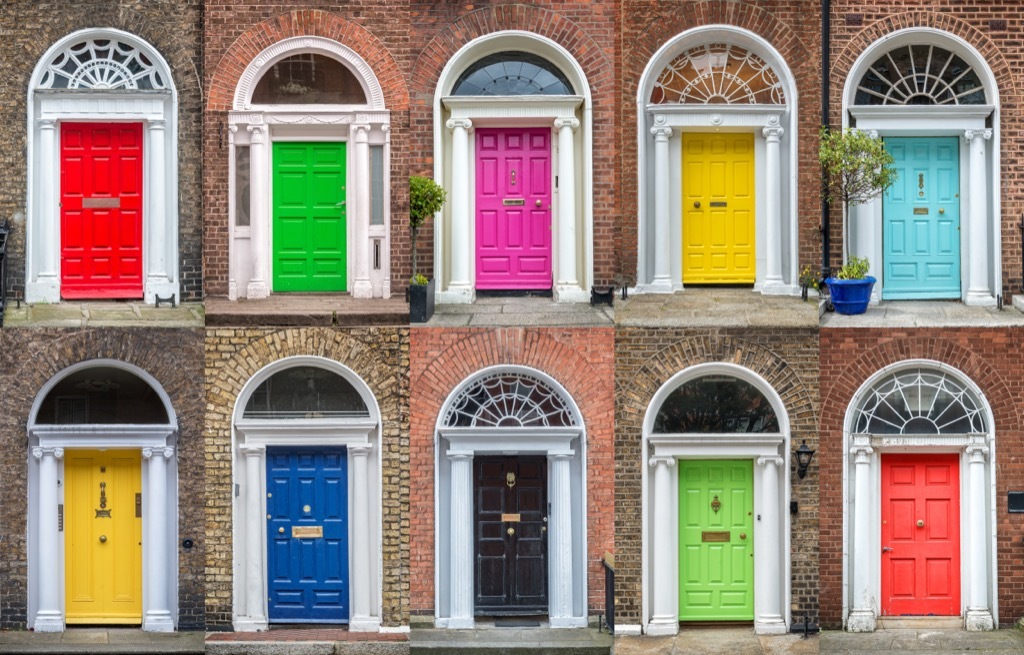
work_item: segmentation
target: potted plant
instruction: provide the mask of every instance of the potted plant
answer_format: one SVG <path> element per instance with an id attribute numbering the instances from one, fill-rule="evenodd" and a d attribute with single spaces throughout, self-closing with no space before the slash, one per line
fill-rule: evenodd
<path id="1" fill-rule="evenodd" d="M 427 219 L 440 211 L 446 201 L 446 191 L 430 177 L 412 176 L 410 180 L 410 202 L 409 223 L 411 231 L 412 261 L 413 275 L 409 286 L 410 321 L 416 323 L 426 323 L 434 313 L 434 288 L 435 282 L 419 272 L 417 260 L 417 232 Z"/>
<path id="2" fill-rule="evenodd" d="M 867 275 L 870 266 L 868 259 L 855 257 L 849 251 L 849 217 L 853 206 L 865 203 L 881 194 L 897 180 L 897 174 L 892 156 L 887 152 L 881 139 L 864 131 L 846 129 L 838 132 L 823 126 L 820 136 L 819 156 L 826 184 L 826 202 L 840 203 L 843 208 L 843 251 L 848 260 L 836 275 L 825 280 L 830 292 L 831 301 L 837 312 L 844 314 L 859 314 L 866 312 L 876 278 Z"/>

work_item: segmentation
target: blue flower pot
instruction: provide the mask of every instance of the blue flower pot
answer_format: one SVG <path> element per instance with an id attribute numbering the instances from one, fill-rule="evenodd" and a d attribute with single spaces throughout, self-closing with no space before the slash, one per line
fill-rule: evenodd
<path id="1" fill-rule="evenodd" d="M 830 293 L 832 303 L 836 311 L 841 314 L 852 315 L 865 313 L 870 301 L 872 288 L 877 279 L 871 276 L 867 276 L 861 280 L 843 280 L 831 277 L 826 280 Z"/>

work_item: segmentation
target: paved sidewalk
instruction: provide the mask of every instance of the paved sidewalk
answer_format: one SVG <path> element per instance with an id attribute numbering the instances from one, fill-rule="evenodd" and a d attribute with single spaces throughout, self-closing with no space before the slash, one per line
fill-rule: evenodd
<path id="1" fill-rule="evenodd" d="M 204 634 L 200 632 L 184 632 L 162 633 L 144 632 L 140 629 L 122 628 L 70 628 L 62 633 L 38 633 L 31 631 L 0 631 L 0 655 L 40 654 L 69 654 L 86 655 L 107 653 L 187 655 L 204 653 Z"/>
<path id="2" fill-rule="evenodd" d="M 559 303 L 548 297 L 479 297 L 471 304 L 435 304 L 435 314 L 427 324 L 417 324 L 412 327 L 510 327 L 561 326 L 571 327 L 612 326 L 614 321 L 613 308 L 607 305 L 591 306 L 587 303 Z"/>
<path id="3" fill-rule="evenodd" d="M 204 327 L 204 309 L 202 303 L 187 303 L 172 307 L 163 303 L 159 308 L 139 302 L 115 301 L 92 302 L 64 302 L 56 304 L 36 304 L 32 305 L 11 303 L 4 313 L 3 328 L 32 327 L 136 327 L 187 328 Z"/>
<path id="4" fill-rule="evenodd" d="M 857 328 L 960 327 L 978 328 L 1010 326 L 1024 327 L 1024 312 L 1014 306 L 1006 306 L 1001 310 L 991 307 L 979 307 L 969 306 L 957 301 L 883 301 L 869 307 L 865 314 L 849 316 L 831 312 L 825 313 L 820 321 L 823 328 Z"/>
<path id="5" fill-rule="evenodd" d="M 284 628 L 260 632 L 216 632 L 207 634 L 205 647 L 207 655 L 407 655 L 409 651 L 408 633 L 355 633 L 342 628 L 311 628 L 301 627 L 292 629 Z"/>
<path id="6" fill-rule="evenodd" d="M 824 631 L 820 637 L 821 655 L 893 655 L 910 651 L 916 655 L 951 655 L 963 653 L 978 655 L 1021 655 L 1024 651 L 1024 631 L 1009 629 L 986 632 L 968 632 L 963 630 L 921 629 L 889 629 L 866 633 L 851 633 L 836 631 Z"/>
<path id="7" fill-rule="evenodd" d="M 792 634 L 773 636 L 760 636 L 755 634 L 752 628 L 696 628 L 684 630 L 674 637 L 626 637 L 620 636 L 615 638 L 614 655 L 819 655 L 819 640 L 814 635 L 805 640 L 802 635 Z"/>
<path id="8" fill-rule="evenodd" d="M 596 629 L 555 629 L 543 627 L 533 628 L 491 628 L 470 630 L 430 629 L 414 628 L 410 633 L 410 655 L 609 655 L 612 645 L 612 637 L 606 632 L 599 633 Z"/>
<path id="9" fill-rule="evenodd" d="M 812 293 L 808 301 L 802 301 L 799 296 L 766 296 L 747 288 L 691 288 L 672 294 L 632 294 L 623 302 L 620 295 L 615 298 L 615 324 L 622 326 L 653 327 L 696 327 L 701 328 L 768 327 L 815 328 L 819 327 L 818 298 L 816 293 Z"/>
<path id="10" fill-rule="evenodd" d="M 224 297 L 206 297 L 206 326 L 211 327 L 350 326 L 409 326 L 409 307 L 402 294 L 393 295 L 388 299 L 357 299 L 345 294 L 330 293 L 326 294 L 275 294 L 265 299 L 231 301 Z"/>

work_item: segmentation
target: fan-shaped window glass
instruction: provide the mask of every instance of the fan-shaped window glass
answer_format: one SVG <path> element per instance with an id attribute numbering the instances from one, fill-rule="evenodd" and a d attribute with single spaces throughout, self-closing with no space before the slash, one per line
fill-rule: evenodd
<path id="1" fill-rule="evenodd" d="M 977 105 L 986 103 L 985 90 L 977 73 L 961 58 L 948 50 L 932 45 L 909 45 L 899 47 L 886 53 L 875 61 L 858 83 L 855 99 L 855 105 Z"/>
<path id="2" fill-rule="evenodd" d="M 442 423 L 447 427 L 572 427 L 578 425 L 576 417 L 569 405 L 560 395 L 541 380 L 523 373 L 501 373 L 488 376 L 477 381 L 459 395 L 448 411 Z"/>
<path id="3" fill-rule="evenodd" d="M 43 89 L 88 89 L 107 90 L 120 89 L 137 90 L 167 89 L 167 82 L 147 54 L 133 46 L 115 39 L 89 39 L 64 47 L 47 65 L 39 85 Z"/>
<path id="4" fill-rule="evenodd" d="M 682 433 L 778 433 L 780 429 L 775 412 L 767 398 L 751 384 L 734 377 L 711 375 L 688 381 L 672 392 L 663 403 L 655 419 L 654 432 L 671 434 Z"/>
<path id="5" fill-rule="evenodd" d="M 169 424 L 169 419 L 165 407 L 158 393 L 144 381 L 130 372 L 119 368 L 104 366 L 97 366 L 76 371 L 59 381 L 44 398 L 36 418 L 36 423 L 48 425 L 97 424 Z"/>
<path id="6" fill-rule="evenodd" d="M 651 104 L 785 104 L 785 98 L 780 79 L 773 69 L 759 56 L 738 46 L 720 43 L 703 45 L 691 49 L 681 54 L 669 63 L 656 80 L 651 96 Z"/>
<path id="7" fill-rule="evenodd" d="M 477 61 L 464 72 L 455 83 L 452 94 L 456 96 L 512 96 L 535 95 L 574 95 L 573 88 L 568 79 L 560 70 L 548 61 L 538 56 L 524 52 L 500 52 L 485 57 Z"/>
<path id="8" fill-rule="evenodd" d="M 252 97 L 252 104 L 332 104 L 347 105 L 366 104 L 366 98 L 363 88 L 352 72 L 338 60 L 320 54 L 304 53 L 290 56 L 272 65 L 259 80 Z"/>
<path id="9" fill-rule="evenodd" d="M 854 432 L 873 434 L 965 434 L 986 432 L 981 401 L 959 381 L 943 372 L 912 368 L 886 377 L 874 385 L 856 410 Z"/>
<path id="10" fill-rule="evenodd" d="M 257 387 L 249 399 L 243 414 L 244 419 L 297 419 L 320 418 L 356 418 L 369 416 L 368 408 L 359 393 L 347 380 L 333 372 L 313 366 L 300 366 L 282 370 L 273 374 Z"/>

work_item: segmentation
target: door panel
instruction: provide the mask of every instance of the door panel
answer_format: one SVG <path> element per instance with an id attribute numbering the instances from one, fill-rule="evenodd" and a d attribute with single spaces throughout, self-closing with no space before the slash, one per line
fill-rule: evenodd
<path id="1" fill-rule="evenodd" d="M 346 156 L 345 143 L 310 143 L 274 142 L 273 147 L 273 287 L 275 292 L 286 291 L 309 292 L 343 291 L 347 290 Z"/>
<path id="2" fill-rule="evenodd" d="M 347 454 L 345 449 L 317 448 L 267 448 L 267 531 L 268 543 L 269 621 L 284 623 L 346 623 L 349 618 L 349 593 L 347 503 Z"/>
<path id="3" fill-rule="evenodd" d="M 135 299 L 143 297 L 142 262 L 142 240 L 143 136 L 141 123 L 61 123 L 61 294 L 63 298 L 114 298 Z"/>
<path id="4" fill-rule="evenodd" d="M 551 248 L 551 176 L 550 129 L 492 129 L 482 128 L 477 130 L 476 255 L 476 285 L 478 289 L 544 290 L 552 287 Z"/>
<path id="5" fill-rule="evenodd" d="M 956 615 L 960 614 L 959 459 L 957 455 L 892 455 L 882 455 L 882 614 L 887 615 Z"/>
<path id="6" fill-rule="evenodd" d="M 140 624 L 142 617 L 142 517 L 136 515 L 136 493 L 141 498 L 141 460 L 139 451 L 86 451 L 68 450 L 65 460 L 65 563 L 66 619 L 68 624 Z"/>
<path id="7" fill-rule="evenodd" d="M 754 144 L 753 134 L 717 134 L 683 133 L 683 282 L 693 284 L 708 284 L 721 283 L 752 284 L 755 280 L 755 237 Z"/>
<path id="8" fill-rule="evenodd" d="M 546 492 L 547 480 L 546 459 L 542 457 L 479 457 L 474 460 L 475 477 L 476 583 L 475 609 L 478 615 L 547 613 L 548 608 L 547 585 L 547 507 Z"/>
<path id="9" fill-rule="evenodd" d="M 750 460 L 679 460 L 680 548 L 679 615 L 680 621 L 704 621 L 753 620 L 753 468 Z"/>
<path id="10" fill-rule="evenodd" d="M 890 137 L 885 139 L 886 150 L 893 156 L 899 177 L 885 194 L 883 201 L 883 299 L 960 298 L 960 246 L 959 145 L 956 138 L 918 138 Z"/>

